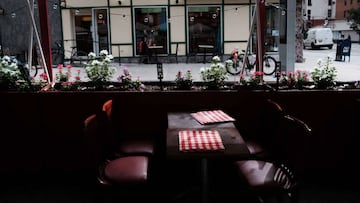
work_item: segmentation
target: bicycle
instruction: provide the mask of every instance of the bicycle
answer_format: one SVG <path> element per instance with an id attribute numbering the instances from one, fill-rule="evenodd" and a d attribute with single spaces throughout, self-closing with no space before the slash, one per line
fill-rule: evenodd
<path id="1" fill-rule="evenodd" d="M 232 75 L 239 75 L 243 66 L 243 63 L 245 63 L 244 69 L 245 68 L 247 72 L 249 72 L 254 69 L 255 69 L 256 63 L 256 57 L 252 55 L 248 54 L 245 60 L 245 50 L 241 50 L 243 51 L 239 54 L 235 54 L 238 56 L 236 57 L 233 56 L 229 58 L 234 61 L 233 65 L 231 66 L 226 66 L 227 72 Z M 264 55 L 263 71 L 264 75 L 271 75 L 275 73 L 277 63 L 274 57 L 268 55 Z"/>
<path id="2" fill-rule="evenodd" d="M 88 59 L 88 55 L 86 52 L 79 50 L 81 51 L 78 51 L 76 46 L 72 46 L 71 48 L 70 54 L 70 58 L 65 58 L 65 50 L 62 44 L 62 41 L 60 40 L 56 40 L 55 43 L 56 48 L 53 48 L 52 51 L 52 56 L 53 64 L 64 64 L 64 62 L 69 61 L 69 63 L 73 66 L 83 66 L 84 64 Z M 70 40 L 65 40 L 68 41 Z"/>
<path id="3" fill-rule="evenodd" d="M 72 66 L 81 67 L 85 64 L 83 63 L 88 60 L 88 55 L 86 52 L 82 51 L 77 51 L 77 47 L 72 45 L 70 53 L 70 58 L 66 59 L 65 58 L 65 50 L 62 44 L 62 40 L 58 40 L 54 42 L 56 47 L 51 49 L 52 57 L 52 63 L 55 64 L 64 64 L 64 62 L 69 62 Z M 39 71 L 39 69 L 43 69 L 44 64 L 42 59 L 40 56 L 40 51 L 38 47 L 34 47 L 34 49 L 33 54 L 34 54 L 32 67 L 29 68 L 29 70 L 31 77 L 36 77 Z M 53 65 L 53 67 L 55 66 L 56 67 L 58 65 Z M 68 41 L 70 40 L 65 40 Z"/>

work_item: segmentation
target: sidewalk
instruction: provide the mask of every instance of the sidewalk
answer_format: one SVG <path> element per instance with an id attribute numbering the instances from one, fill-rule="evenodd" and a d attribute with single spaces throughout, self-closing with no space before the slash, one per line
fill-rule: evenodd
<path id="1" fill-rule="evenodd" d="M 351 58 L 346 58 L 346 62 L 333 61 L 338 73 L 336 81 L 355 81 L 360 80 L 360 45 L 357 43 L 352 43 Z M 134 79 L 138 77 L 142 81 L 158 81 L 157 76 L 156 64 L 120 63 L 114 62 L 113 65 L 117 70 L 114 76 L 113 80 L 116 81 L 116 79 L 122 72 L 124 67 L 128 68 Z M 200 74 L 200 69 L 210 66 L 210 64 L 196 63 L 188 63 L 190 64 L 182 63 L 163 63 L 163 74 L 164 76 L 163 81 L 174 81 L 177 73 L 180 70 L 185 71 L 191 69 L 194 81 L 201 81 Z M 295 70 L 302 70 L 310 72 L 314 69 L 319 59 L 324 59 L 329 56 L 334 59 L 336 55 L 336 43 L 333 49 L 329 50 L 328 49 L 314 50 L 304 50 L 303 54 L 305 59 L 305 63 L 295 63 Z M 88 80 L 85 74 L 84 68 L 80 68 L 74 67 L 72 71 L 73 75 L 75 75 L 77 70 L 80 69 L 81 80 L 86 81 Z M 239 76 L 233 76 L 229 75 L 228 81 L 239 81 Z M 274 81 L 277 79 L 273 76 L 265 76 L 264 81 Z M 53 71 L 54 76 L 59 71 L 55 67 Z"/>

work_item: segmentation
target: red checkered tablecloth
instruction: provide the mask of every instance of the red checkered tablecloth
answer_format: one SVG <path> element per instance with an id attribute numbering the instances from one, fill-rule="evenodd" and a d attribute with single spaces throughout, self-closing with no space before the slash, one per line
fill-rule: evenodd
<path id="1" fill-rule="evenodd" d="M 191 113 L 192 116 L 201 124 L 207 124 L 220 122 L 224 122 L 235 121 L 235 119 L 231 117 L 227 114 L 221 110 L 213 110 L 209 111 L 200 111 L 195 113 Z"/>
<path id="2" fill-rule="evenodd" d="M 225 149 L 220 135 L 218 131 L 214 130 L 183 130 L 179 131 L 179 150 L 182 151 L 216 151 L 223 150 Z"/>

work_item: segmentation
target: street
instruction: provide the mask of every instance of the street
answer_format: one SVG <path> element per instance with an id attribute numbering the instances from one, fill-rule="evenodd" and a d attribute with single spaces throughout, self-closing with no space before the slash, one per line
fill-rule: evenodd
<path id="1" fill-rule="evenodd" d="M 360 45 L 357 43 L 352 43 L 350 60 L 348 56 L 344 62 L 336 61 L 333 62 L 337 70 L 337 74 L 336 81 L 355 81 L 360 80 Z M 156 64 L 124 63 L 120 64 L 114 61 L 113 65 L 117 70 L 113 78 L 114 82 L 118 76 L 122 74 L 123 68 L 127 67 L 132 75 L 133 80 L 138 78 L 142 81 L 157 81 L 157 73 Z M 196 63 L 188 63 L 190 64 L 182 63 L 163 63 L 163 81 L 174 81 L 177 73 L 180 70 L 184 71 L 191 70 L 194 81 L 201 81 L 200 74 L 200 70 L 201 68 L 210 66 L 210 64 Z M 335 43 L 333 49 L 322 48 L 318 50 L 314 50 L 304 49 L 303 54 L 305 59 L 305 63 L 295 63 L 295 70 L 301 70 L 311 72 L 317 65 L 317 61 L 320 59 L 325 60 L 329 55 L 334 61 L 336 54 L 336 45 Z M 80 70 L 80 76 L 82 81 L 86 81 L 88 80 L 85 74 L 84 68 L 73 67 L 72 73 L 75 77 L 77 70 Z M 277 79 L 273 76 L 265 76 L 263 81 L 274 81 Z M 236 76 L 229 76 L 228 81 L 238 81 L 240 77 Z M 53 68 L 53 74 L 56 75 L 58 68 Z M 71 78 L 73 81 L 74 77 Z"/>

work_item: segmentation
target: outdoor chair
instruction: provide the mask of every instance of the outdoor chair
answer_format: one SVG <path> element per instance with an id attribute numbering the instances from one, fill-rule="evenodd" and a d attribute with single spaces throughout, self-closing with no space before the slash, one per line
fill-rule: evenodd
<path id="1" fill-rule="evenodd" d="M 269 155 L 267 150 L 271 145 L 273 136 L 274 137 L 279 130 L 279 124 L 280 118 L 285 115 L 282 108 L 278 103 L 271 99 L 267 99 L 262 104 L 260 113 L 257 120 L 259 123 L 258 128 L 253 132 L 252 136 L 245 137 L 245 141 L 250 153 L 250 157 L 265 157 Z"/>
<path id="2" fill-rule="evenodd" d="M 178 55 L 179 43 L 176 43 L 175 53 L 172 53 L 167 56 L 170 57 L 175 57 L 175 62 L 178 63 Z"/>
<path id="3" fill-rule="evenodd" d="M 105 102 L 102 107 L 102 111 L 106 113 L 106 119 L 108 123 L 109 126 L 111 126 L 111 132 L 109 133 L 114 133 L 115 139 L 116 144 L 117 142 L 116 151 L 119 155 L 141 155 L 152 156 L 154 155 L 155 145 L 153 141 L 149 139 L 142 138 L 138 138 L 130 139 L 129 137 L 125 138 L 123 138 L 120 134 L 113 131 L 112 126 L 117 124 L 112 123 L 112 105 L 113 103 L 111 99 Z"/>
<path id="4" fill-rule="evenodd" d="M 245 160 L 240 160 L 235 162 L 235 170 L 242 185 L 244 184 L 246 189 L 257 198 L 263 202 L 269 198 L 276 198 L 280 203 L 286 195 L 293 203 L 298 202 L 298 189 L 305 166 L 307 140 L 310 136 L 311 130 L 308 125 L 299 119 L 289 115 L 283 115 L 279 121 L 279 128 L 281 128 L 274 137 L 272 137 L 272 148 L 268 151 L 271 155 L 265 158 L 260 157 L 256 157 Z"/>
<path id="5" fill-rule="evenodd" d="M 89 153 L 90 157 L 97 181 L 97 186 L 95 194 L 96 201 L 103 201 L 104 198 L 109 198 L 117 200 L 132 200 L 132 202 L 136 202 L 140 197 L 144 196 L 139 194 L 147 194 L 149 182 L 149 157 L 142 155 L 128 155 L 119 157 L 114 150 L 113 139 L 109 136 L 103 136 L 108 135 L 107 130 L 106 118 L 104 114 L 100 115 L 93 114 L 86 118 L 84 122 L 84 132 L 89 144 Z"/>
<path id="6" fill-rule="evenodd" d="M 150 63 L 151 51 L 149 49 L 147 44 L 145 40 L 141 40 L 139 43 L 138 48 L 139 46 L 139 54 L 140 58 L 139 59 L 139 63 L 146 63 L 144 64 Z"/>

